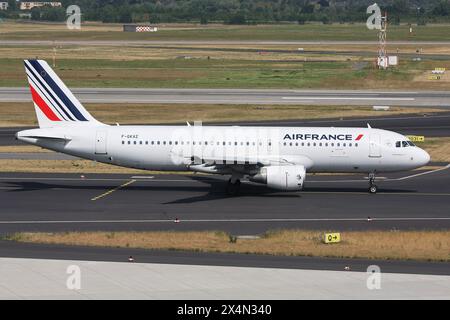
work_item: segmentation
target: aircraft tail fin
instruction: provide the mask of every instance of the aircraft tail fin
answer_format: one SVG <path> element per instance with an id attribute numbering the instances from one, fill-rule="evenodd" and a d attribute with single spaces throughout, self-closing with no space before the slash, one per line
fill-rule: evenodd
<path id="1" fill-rule="evenodd" d="M 31 93 L 40 128 L 44 128 L 68 125 L 102 125 L 94 118 L 93 118 L 52 69 L 45 60 L 24 60 L 25 70 L 27 75 Z"/>

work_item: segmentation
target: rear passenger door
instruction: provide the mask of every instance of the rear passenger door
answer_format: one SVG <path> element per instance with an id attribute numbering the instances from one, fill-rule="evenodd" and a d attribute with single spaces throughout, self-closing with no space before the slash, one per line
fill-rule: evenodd
<path id="1" fill-rule="evenodd" d="M 95 149 L 95 154 L 107 154 L 107 131 L 105 130 L 100 130 L 96 132 Z"/>

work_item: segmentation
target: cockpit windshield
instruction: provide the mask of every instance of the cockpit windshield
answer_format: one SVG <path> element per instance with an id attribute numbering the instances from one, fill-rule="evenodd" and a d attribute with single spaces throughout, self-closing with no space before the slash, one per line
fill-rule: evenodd
<path id="1" fill-rule="evenodd" d="M 396 145 L 396 148 L 407 147 L 415 147 L 415 144 L 413 142 L 409 141 L 397 141 L 395 145 Z"/>

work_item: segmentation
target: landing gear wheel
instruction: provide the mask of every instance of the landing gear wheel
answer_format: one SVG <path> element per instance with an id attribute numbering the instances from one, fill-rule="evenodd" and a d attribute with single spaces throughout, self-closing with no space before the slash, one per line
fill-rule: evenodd
<path id="1" fill-rule="evenodd" d="M 239 194 L 240 186 L 241 183 L 240 180 L 236 180 L 233 184 L 232 179 L 229 179 L 226 189 L 227 196 L 228 195 L 232 196 L 236 196 Z"/>
<path id="2" fill-rule="evenodd" d="M 373 194 L 377 193 L 377 191 L 378 187 L 375 184 L 375 173 L 370 173 L 369 176 L 369 193 Z"/>

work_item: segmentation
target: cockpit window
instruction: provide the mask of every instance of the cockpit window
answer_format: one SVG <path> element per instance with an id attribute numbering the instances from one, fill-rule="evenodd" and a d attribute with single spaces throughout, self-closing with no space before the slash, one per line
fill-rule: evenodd
<path id="1" fill-rule="evenodd" d="M 415 144 L 413 142 L 409 141 L 397 141 L 395 144 L 396 148 L 407 147 L 412 146 L 410 147 L 415 147 Z"/>

